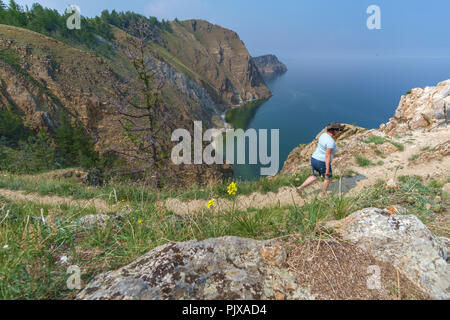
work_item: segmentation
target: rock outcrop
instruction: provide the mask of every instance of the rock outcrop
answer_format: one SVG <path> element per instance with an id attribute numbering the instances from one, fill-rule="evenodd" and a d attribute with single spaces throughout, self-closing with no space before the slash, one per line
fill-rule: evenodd
<path id="1" fill-rule="evenodd" d="M 240 105 L 250 101 L 270 98 L 271 93 L 257 69 L 247 49 L 237 33 L 226 29 L 203 20 L 189 20 L 185 21 L 176 21 L 172 23 L 173 34 L 164 37 L 162 42 L 165 49 L 190 69 L 184 71 L 195 81 L 204 87 L 222 111 L 227 110 L 230 105 Z M 169 41 L 176 37 L 177 41 Z"/>
<path id="2" fill-rule="evenodd" d="M 286 265 L 287 257 L 286 251 L 274 241 L 260 241 L 230 237 L 217 239 L 210 239 L 203 241 L 191 241 L 183 243 L 172 243 L 156 248 L 129 265 L 118 270 L 100 275 L 94 278 L 84 290 L 78 294 L 77 299 L 93 300 L 114 299 L 139 300 L 155 300 L 178 299 L 196 300 L 269 299 L 294 299 L 307 300 L 315 298 L 308 290 L 297 285 L 295 274 L 289 271 Z"/>
<path id="3" fill-rule="evenodd" d="M 440 83 L 434 87 L 419 88 L 413 89 L 406 95 L 402 97 L 398 108 L 394 116 L 389 123 L 381 125 L 380 130 L 391 136 L 408 133 L 412 130 L 432 130 L 436 128 L 449 123 L 450 119 L 450 79 Z"/>
<path id="4" fill-rule="evenodd" d="M 378 209 L 365 209 L 353 214 L 344 220 L 328 223 L 327 227 L 335 229 L 344 240 L 350 241 L 380 260 L 392 263 L 395 267 L 433 299 L 450 299 L 450 267 L 448 263 L 449 253 L 445 242 L 432 234 L 429 230 L 415 215 L 393 215 L 386 211 Z"/>
<path id="5" fill-rule="evenodd" d="M 383 124 L 380 129 L 369 130 L 351 125 L 346 125 L 346 129 L 336 140 L 339 150 L 333 161 L 333 168 L 340 172 L 351 169 L 361 171 L 361 166 L 357 161 L 357 157 L 365 158 L 371 161 L 365 167 L 381 166 L 377 169 L 373 168 L 373 171 L 383 172 L 380 176 L 386 177 L 387 171 L 385 166 L 389 166 L 390 171 L 407 166 L 418 167 L 426 162 L 447 160 L 450 153 L 450 132 L 448 128 L 448 115 L 447 111 L 450 100 L 450 80 L 439 83 L 436 87 L 430 87 L 423 89 L 414 89 L 406 96 L 402 97 L 400 104 L 394 116 L 388 124 Z M 325 128 L 312 143 L 299 146 L 292 151 L 284 165 L 282 173 L 289 174 L 294 174 L 300 170 L 309 167 L 311 157 L 317 147 L 318 138 L 324 132 Z M 409 148 L 414 144 L 417 148 Z M 388 174 L 394 176 L 393 171 Z"/>
<path id="6" fill-rule="evenodd" d="M 275 55 L 263 55 L 265 56 L 254 57 L 252 60 L 260 73 L 265 79 L 269 80 L 275 77 L 282 75 L 288 71 L 286 65 L 279 61 Z"/>

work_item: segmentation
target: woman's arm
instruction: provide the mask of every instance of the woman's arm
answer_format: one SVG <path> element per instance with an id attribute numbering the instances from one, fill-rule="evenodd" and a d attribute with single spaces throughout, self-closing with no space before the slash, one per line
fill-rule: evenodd
<path id="1" fill-rule="evenodd" d="M 326 175 L 327 177 L 330 173 L 331 164 L 331 160 L 333 149 L 329 149 L 331 148 L 327 149 L 326 156 Z"/>

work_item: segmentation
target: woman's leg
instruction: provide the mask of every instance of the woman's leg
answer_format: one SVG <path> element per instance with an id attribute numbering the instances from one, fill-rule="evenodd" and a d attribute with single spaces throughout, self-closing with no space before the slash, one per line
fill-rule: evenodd
<path id="1" fill-rule="evenodd" d="M 311 185 L 316 182 L 318 178 L 314 176 L 312 176 L 306 180 L 298 189 L 303 189 Z"/>
<path id="2" fill-rule="evenodd" d="M 325 197 L 327 193 L 327 191 L 331 183 L 331 179 L 325 179 L 322 192 L 322 196 Z"/>

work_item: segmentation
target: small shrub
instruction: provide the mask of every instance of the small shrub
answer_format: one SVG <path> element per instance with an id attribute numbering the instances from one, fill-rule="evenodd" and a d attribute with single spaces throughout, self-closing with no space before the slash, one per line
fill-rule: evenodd
<path id="1" fill-rule="evenodd" d="M 296 207 L 290 209 L 290 218 L 292 223 L 300 234 L 305 238 L 314 238 L 319 230 L 320 223 L 324 221 L 327 218 L 328 214 L 327 210 L 328 206 L 326 203 L 318 199 L 314 199 L 302 207 L 300 208 Z"/>
<path id="2" fill-rule="evenodd" d="M 373 164 L 370 160 L 360 155 L 358 155 L 357 157 L 356 155 L 356 160 L 358 165 L 362 167 L 366 167 L 374 165 Z"/>
<path id="3" fill-rule="evenodd" d="M 368 139 L 363 142 L 367 144 L 373 143 L 378 145 L 382 145 L 382 144 L 386 143 L 386 139 L 382 137 L 378 136 L 372 136 Z"/>
<path id="4" fill-rule="evenodd" d="M 329 201 L 330 201 L 330 207 L 331 213 L 335 220 L 340 220 L 345 218 L 351 214 L 352 212 L 353 214 L 353 209 L 356 209 L 355 201 L 351 198 L 336 195 L 332 197 L 331 197 Z"/>
<path id="5" fill-rule="evenodd" d="M 405 149 L 404 145 L 400 143 L 389 140 L 387 141 L 392 144 L 394 146 L 400 151 L 404 151 Z"/>

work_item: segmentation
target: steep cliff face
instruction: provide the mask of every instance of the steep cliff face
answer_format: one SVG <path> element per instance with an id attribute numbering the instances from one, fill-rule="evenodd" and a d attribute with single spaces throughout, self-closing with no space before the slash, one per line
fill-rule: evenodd
<path id="1" fill-rule="evenodd" d="M 0 105 L 11 105 L 20 110 L 27 125 L 33 129 L 46 128 L 52 131 L 58 126 L 59 114 L 64 113 L 70 114 L 72 122 L 83 125 L 97 142 L 96 148 L 103 153 L 111 149 L 124 150 L 128 147 L 121 134 L 120 117 L 113 110 L 122 103 L 115 92 L 117 84 L 126 87 L 131 95 L 138 95 L 137 75 L 126 56 L 125 40 L 129 35 L 124 31 L 114 27 L 115 39 L 112 44 L 115 53 L 109 57 L 102 57 L 34 32 L 0 24 Z M 202 121 L 206 127 L 219 127 L 223 125 L 221 114 L 232 106 L 256 99 L 263 99 L 270 96 L 270 92 L 253 63 L 247 50 L 236 33 L 205 22 L 192 20 L 184 22 L 173 22 L 173 32 L 164 31 L 150 47 L 160 59 L 147 62 L 159 78 L 164 80 L 163 96 L 165 108 L 162 112 L 170 115 L 171 121 L 164 123 L 164 134 L 169 138 L 172 131 L 178 128 L 184 128 L 192 131 L 194 121 Z M 164 153 L 173 147 L 166 143 Z M 225 176 L 231 174 L 227 168 Z M 219 176 L 224 173 L 221 167 Z M 212 173 L 207 176 L 218 176 Z M 184 171 L 171 168 L 175 171 Z"/>
<path id="2" fill-rule="evenodd" d="M 195 81 L 205 88 L 222 111 L 226 110 L 230 105 L 239 105 L 251 100 L 265 99 L 271 96 L 270 90 L 266 86 L 244 44 L 236 33 L 202 20 L 190 20 L 181 22 L 172 22 L 173 33 L 166 32 L 163 36 L 163 47 L 171 54 L 177 57 L 185 68 L 185 72 Z"/>
<path id="3" fill-rule="evenodd" d="M 265 56 L 256 57 L 252 59 L 258 70 L 262 76 L 266 79 L 271 79 L 281 75 L 288 71 L 286 65 L 279 61 L 275 55 L 263 55 Z"/>

